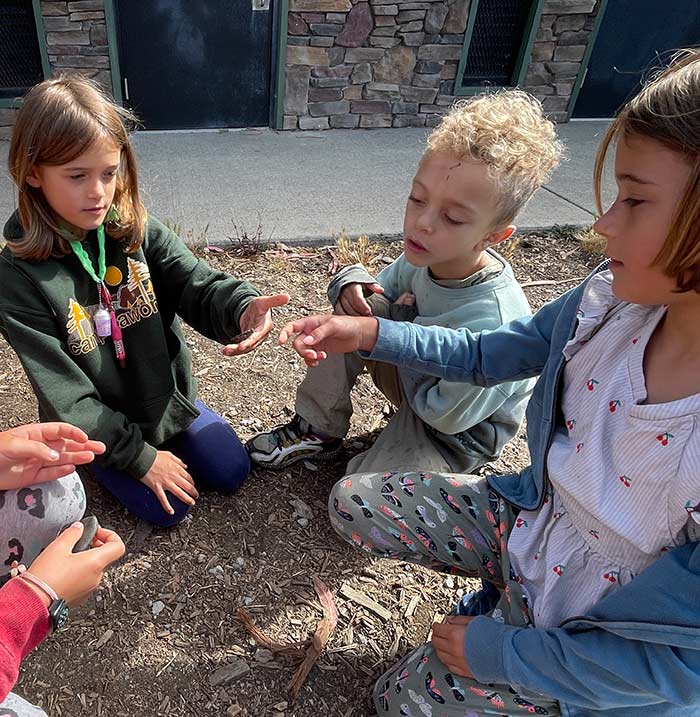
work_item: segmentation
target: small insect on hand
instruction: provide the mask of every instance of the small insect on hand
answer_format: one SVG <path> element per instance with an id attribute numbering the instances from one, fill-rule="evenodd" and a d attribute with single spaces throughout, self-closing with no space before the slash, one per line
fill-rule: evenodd
<path id="1" fill-rule="evenodd" d="M 240 343 L 248 338 L 253 334 L 253 330 L 249 329 L 236 335 L 229 340 L 229 344 L 236 344 Z"/>

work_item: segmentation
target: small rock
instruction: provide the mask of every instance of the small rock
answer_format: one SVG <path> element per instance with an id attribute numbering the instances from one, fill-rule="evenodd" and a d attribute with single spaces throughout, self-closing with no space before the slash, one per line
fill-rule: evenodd
<path id="1" fill-rule="evenodd" d="M 282 712 L 286 711 L 288 707 L 288 703 L 286 701 L 282 701 L 272 706 L 276 710 Z"/>
<path id="2" fill-rule="evenodd" d="M 160 613 L 165 609 L 165 605 L 161 600 L 157 600 L 151 603 L 151 609 L 153 616 L 157 618 Z"/>
<path id="3" fill-rule="evenodd" d="M 317 466 L 309 461 L 304 460 L 306 461 L 303 462 L 306 468 L 311 471 L 314 472 L 318 470 L 318 466 Z"/>
<path id="4" fill-rule="evenodd" d="M 248 606 L 254 603 L 254 598 L 250 596 L 246 596 L 243 601 L 246 606 Z"/>
<path id="5" fill-rule="evenodd" d="M 244 570 L 246 566 L 246 562 L 244 558 L 243 557 L 239 557 L 235 559 L 234 563 L 234 567 L 235 569 L 240 571 Z"/>
<path id="6" fill-rule="evenodd" d="M 213 576 L 217 579 L 224 579 L 224 568 L 220 565 L 216 565 L 209 569 L 208 573 Z"/>
<path id="7" fill-rule="evenodd" d="M 199 564 L 203 564 L 207 560 L 206 555 L 200 553 L 200 554 L 197 555 L 197 561 Z"/>
<path id="8" fill-rule="evenodd" d="M 454 589 L 455 584 L 454 583 L 454 578 L 451 576 L 447 576 L 444 580 L 443 585 L 445 588 L 450 589 Z"/>
<path id="9" fill-rule="evenodd" d="M 237 703 L 233 703 L 235 704 L 230 705 L 226 713 L 227 717 L 238 717 L 243 714 L 243 709 Z"/>
<path id="10" fill-rule="evenodd" d="M 304 518 L 309 519 L 313 518 L 313 512 L 310 506 L 300 499 L 295 498 L 289 501 L 289 503 L 294 509 L 297 516 Z"/>
<path id="11" fill-rule="evenodd" d="M 301 517 L 297 519 L 297 523 L 302 527 L 304 528 L 308 526 L 309 522 L 308 518 Z"/>
<path id="12" fill-rule="evenodd" d="M 249 665 L 243 660 L 237 659 L 230 663 L 219 668 L 209 675 L 209 684 L 212 686 L 218 686 L 226 684 L 246 674 L 250 671 Z"/>
<path id="13" fill-rule="evenodd" d="M 260 648 L 255 651 L 254 659 L 256 662 L 265 664 L 270 662 L 274 660 L 274 655 L 269 649 Z"/>
<path id="14" fill-rule="evenodd" d="M 248 551 L 251 556 L 254 555 L 255 555 L 256 551 L 255 547 L 252 545 L 248 545 Z"/>

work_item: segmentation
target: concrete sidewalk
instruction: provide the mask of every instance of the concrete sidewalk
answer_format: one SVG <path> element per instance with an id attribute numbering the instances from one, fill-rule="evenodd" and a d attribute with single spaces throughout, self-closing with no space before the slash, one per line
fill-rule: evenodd
<path id="1" fill-rule="evenodd" d="M 226 243 L 226 237 L 233 234 L 233 222 L 250 234 L 256 230 L 260 216 L 264 238 L 287 242 L 327 242 L 343 230 L 350 234 L 395 235 L 402 231 L 403 211 L 410 183 L 425 142 L 426 130 L 412 128 L 379 130 L 335 130 L 323 132 L 277 132 L 265 129 L 221 132 L 175 133 L 142 132 L 135 137 L 143 199 L 149 211 L 162 220 L 180 224 L 184 230 L 202 231 L 209 224 L 208 237 L 211 243 Z M 548 187 L 562 197 L 540 190 L 520 216 L 518 223 L 521 229 L 590 224 L 593 218 L 579 206 L 593 212 L 592 173 L 596 148 L 607 122 L 575 122 L 559 126 L 559 133 L 567 145 L 569 157 L 556 172 Z M 9 143 L 0 142 L 0 217 L 3 222 L 16 206 L 16 193 L 6 173 Z"/>

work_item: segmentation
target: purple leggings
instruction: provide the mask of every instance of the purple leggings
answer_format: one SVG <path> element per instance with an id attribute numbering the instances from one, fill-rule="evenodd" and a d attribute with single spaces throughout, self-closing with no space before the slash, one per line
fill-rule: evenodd
<path id="1" fill-rule="evenodd" d="M 196 405 L 201 413 L 188 429 L 158 446 L 158 450 L 167 450 L 179 457 L 186 465 L 198 488 L 228 494 L 235 492 L 249 475 L 250 464 L 247 452 L 232 427 L 220 416 L 197 400 Z M 175 512 L 172 516 L 164 510 L 155 494 L 143 483 L 123 471 L 103 467 L 97 464 L 92 464 L 99 483 L 109 491 L 135 516 L 160 527 L 170 527 L 182 521 L 191 507 L 167 492 L 168 499 Z"/>

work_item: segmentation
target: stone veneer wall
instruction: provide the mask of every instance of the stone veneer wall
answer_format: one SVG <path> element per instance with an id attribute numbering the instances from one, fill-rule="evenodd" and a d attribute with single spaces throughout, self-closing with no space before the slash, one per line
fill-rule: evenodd
<path id="1" fill-rule="evenodd" d="M 470 0 L 289 0 L 284 129 L 325 129 L 331 127 L 379 127 L 434 126 L 454 101 L 454 81 L 463 44 Z M 601 0 L 545 0 L 523 88 L 542 100 L 545 110 L 557 121 L 565 120 L 568 103 L 595 21 Z M 52 73 L 78 73 L 92 77 L 111 92 L 112 85 L 103 0 L 42 0 L 41 6 Z M 9 138 L 17 110 L 0 108 L 0 140 Z"/>
<path id="2" fill-rule="evenodd" d="M 462 50 L 471 0 L 289 0 L 284 129 L 306 129 L 435 126 L 455 99 L 454 82 Z M 545 0 L 523 88 L 540 99 L 549 115 L 557 121 L 566 120 L 566 110 L 601 0 Z"/>
<path id="3" fill-rule="evenodd" d="M 42 0 L 41 7 L 50 65 L 53 74 L 79 74 L 92 78 L 112 93 L 112 81 L 103 0 L 78 0 L 74 1 L 54 0 Z M 0 139 L 9 139 L 17 110 L 0 108 Z"/>

